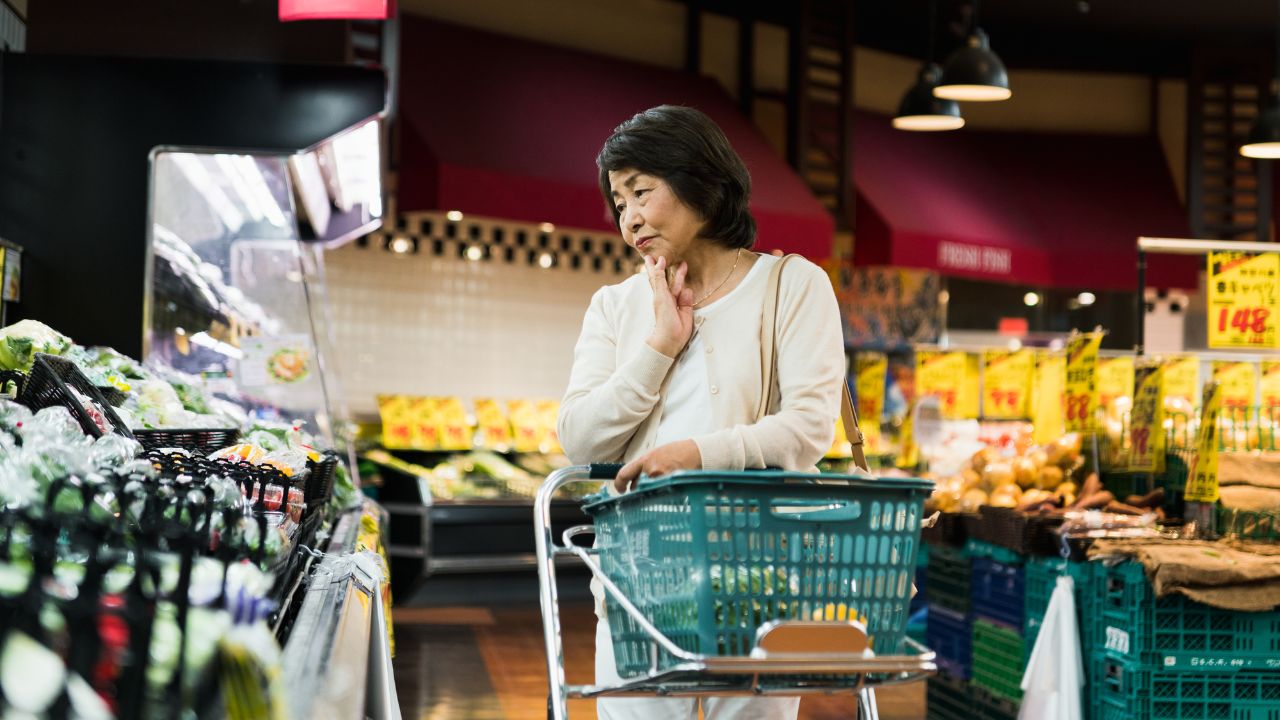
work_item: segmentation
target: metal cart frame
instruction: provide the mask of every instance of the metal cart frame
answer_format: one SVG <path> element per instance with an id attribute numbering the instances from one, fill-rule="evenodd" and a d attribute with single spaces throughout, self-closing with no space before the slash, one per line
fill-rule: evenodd
<path id="1" fill-rule="evenodd" d="M 771 621 L 758 629 L 755 648 L 746 656 L 707 656 L 683 650 L 658 630 L 604 573 L 594 556 L 599 551 L 573 544 L 573 538 L 595 533 L 591 524 L 566 529 L 557 545 L 551 528 L 550 505 L 554 493 L 567 484 L 592 480 L 613 480 L 621 465 L 583 465 L 564 468 L 551 474 L 539 490 L 534 506 L 534 518 L 541 604 L 549 684 L 548 719 L 568 720 L 567 698 L 594 698 L 604 696 L 741 696 L 835 694 L 857 694 L 860 719 L 878 720 L 874 687 L 917 682 L 936 672 L 935 653 L 908 638 L 904 640 L 917 654 L 876 656 L 867 649 L 866 627 L 854 621 Z M 615 685 L 566 685 L 555 565 L 558 556 L 576 556 L 602 584 L 611 601 L 616 603 L 652 638 L 650 671 Z M 769 685 L 798 674 L 843 675 L 840 682 L 808 681 L 775 688 Z M 658 667 L 659 648 L 680 661 L 665 670 Z"/>

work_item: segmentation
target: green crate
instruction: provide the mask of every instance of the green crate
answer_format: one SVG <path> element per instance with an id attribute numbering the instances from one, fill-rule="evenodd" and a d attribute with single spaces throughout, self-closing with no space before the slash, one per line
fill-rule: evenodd
<path id="1" fill-rule="evenodd" d="M 968 614 L 971 602 L 971 558 L 964 549 L 941 545 L 930 545 L 927 569 L 925 593 L 929 603 L 944 607 L 962 614 Z"/>
<path id="2" fill-rule="evenodd" d="M 986 690 L 996 697 L 1018 703 L 1023 693 L 1020 686 L 1025 667 L 1025 643 L 1020 633 L 996 624 L 979 619 L 973 621 L 971 684 Z"/>
<path id="3" fill-rule="evenodd" d="M 941 673 L 928 678 L 926 693 L 926 720 L 972 720 L 971 706 L 972 702 L 968 682 Z"/>
<path id="4" fill-rule="evenodd" d="M 1006 565 L 1021 566 L 1025 561 L 1027 557 L 1011 550 L 989 543 L 977 540 L 969 540 L 966 544 L 966 551 L 973 557 L 983 557 Z"/>
<path id="5" fill-rule="evenodd" d="M 1096 623 L 1091 639 L 1095 646 L 1110 657 L 1135 663 L 1142 663 L 1168 671 L 1209 672 L 1280 669 L 1280 611 L 1256 612 L 1229 611 L 1194 602 L 1179 594 L 1157 599 L 1141 564 L 1129 560 L 1109 568 L 1099 565 L 1095 575 L 1089 619 Z"/>
<path id="6" fill-rule="evenodd" d="M 683 650 L 711 656 L 742 656 L 753 650 L 758 628 L 769 620 L 859 620 L 866 624 L 871 647 L 882 655 L 899 652 L 906 625 L 924 501 L 933 484 L 924 480 L 800 474 L 774 471 L 729 472 L 695 470 L 641 483 L 632 493 L 591 499 L 583 508 L 594 520 L 602 570 L 653 624 Z M 653 646 L 650 636 L 616 602 L 607 603 L 618 670 L 625 677 L 649 671 Z M 670 653 L 660 652 L 657 666 L 663 670 L 678 662 Z"/>
<path id="7" fill-rule="evenodd" d="M 1207 673 L 1169 672 L 1154 666 L 1102 656 L 1093 658 L 1094 671 L 1089 682 L 1094 720 L 1130 720 L 1136 718 L 1159 720 L 1198 720 L 1212 718 L 1231 720 L 1274 720 L 1280 712 L 1280 673 L 1266 672 Z"/>
<path id="8" fill-rule="evenodd" d="M 1020 703 L 994 695 L 981 686 L 970 685 L 970 693 L 973 700 L 972 711 L 965 720 L 1018 720 Z"/>
<path id="9" fill-rule="evenodd" d="M 1095 564 L 1071 562 L 1061 558 L 1031 558 L 1026 565 L 1024 580 L 1024 612 L 1025 616 L 1023 632 L 1028 658 L 1033 648 L 1058 577 L 1065 573 L 1074 579 L 1077 621 L 1082 637 L 1087 640 L 1082 620 L 1091 616 L 1085 607 L 1091 601 L 1092 579 L 1091 574 Z M 1087 652 L 1087 643 L 1083 643 Z"/>

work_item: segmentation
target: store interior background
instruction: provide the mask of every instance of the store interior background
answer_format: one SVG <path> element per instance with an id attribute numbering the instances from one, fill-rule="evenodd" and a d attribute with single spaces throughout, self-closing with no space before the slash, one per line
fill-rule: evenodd
<path id="1" fill-rule="evenodd" d="M 490 217 L 454 207 L 403 206 L 397 196 L 404 139 L 394 114 L 386 140 L 390 153 L 386 221 L 382 231 L 327 252 L 325 264 L 337 359 L 348 405 L 356 421 L 377 423 L 377 394 L 558 398 L 564 389 L 583 311 L 596 288 L 623 279 L 635 265 L 616 235 L 600 227 L 544 226 L 545 218 Z M 984 24 L 1008 65 L 1013 98 L 1003 103 L 963 105 L 967 133 L 1035 134 L 1050 143 L 1056 135 L 1149 143 L 1160 151 L 1162 181 L 1184 209 L 1189 204 L 1189 81 L 1194 61 L 1189 27 L 1200 21 L 1214 40 L 1193 52 L 1211 54 L 1239 45 L 1268 73 L 1273 16 L 1267 2 L 1216 2 L 1222 22 L 1196 1 L 1130 3 L 1131 20 L 1073 38 L 1104 5 L 1063 1 L 1037 15 L 1025 1 L 983 2 Z M 90 0 L 3 0 L 0 11 L 25 18 L 25 27 L 0 22 L 0 34 L 10 48 L 28 52 L 94 56 L 188 57 L 287 62 L 350 62 L 361 57 L 360 43 L 378 30 L 340 22 L 278 23 L 274 0 L 213 0 L 178 4 L 165 0 L 107 3 Z M 740 99 L 739 22 L 731 2 L 652 0 L 400 0 L 400 40 L 411 37 L 413 25 L 449 26 L 564 48 L 679 73 L 689 70 L 688 19 L 692 8 L 700 11 L 696 72 L 713 79 L 735 103 Z M 1049 288 L 1008 279 L 953 277 L 939 279 L 949 296 L 944 322 L 945 337 L 959 345 L 1004 345 L 1011 339 L 996 330 L 1000 318 L 1026 318 L 1029 343 L 1100 325 L 1110 328 L 1109 349 L 1133 346 L 1133 289 L 1100 289 L 1086 285 Z M 876 36 L 853 52 L 853 106 L 860 112 L 891 117 L 918 73 L 924 51 L 928 3 L 912 1 L 876 8 L 880 0 L 860 0 L 855 4 L 855 36 Z M 778 22 L 755 20 L 750 121 L 781 159 L 788 153 L 789 30 Z M 1156 292 L 1147 292 L 1146 347 L 1152 354 L 1204 347 L 1204 296 L 1193 288 Z M 486 587 L 473 577 L 441 594 L 410 585 L 401 604 L 458 605 L 469 587 L 486 603 L 531 585 L 527 572 L 517 585 L 502 577 Z M 845 227 L 835 233 L 827 262 L 838 284 L 849 279 L 858 235 Z M 408 71 L 399 67 L 399 92 L 456 114 L 454 87 L 407 84 Z M 482 655 L 491 675 L 511 639 L 480 632 Z M 509 258 L 485 243 L 497 232 L 509 239 L 523 233 L 530 243 Z M 497 627 L 505 616 L 478 610 L 458 615 L 458 626 Z M 430 660 L 406 643 L 398 666 L 425 673 Z M 401 689 L 403 697 L 433 700 L 449 684 L 440 678 L 428 688 Z M 1150 26 L 1153 39 L 1127 53 L 1115 52 L 1126 34 L 1138 34 Z M 436 635 L 439 649 L 467 657 L 462 641 Z M 449 679 L 474 674 L 464 657 L 450 670 Z M 1092 307 L 1071 306 L 1080 291 L 1096 292 Z M 963 3 L 939 0 L 939 13 L 955 13 Z M 1109 52 L 1092 54 L 1089 45 L 1106 38 Z M 878 22 L 900 24 L 882 37 L 875 29 Z M 1031 44 L 1050 35 L 1058 40 L 1037 51 Z M 539 693 L 537 666 L 525 694 Z M 1259 212 L 1268 212 L 1272 201 L 1259 192 Z M 590 171 L 595 157 L 586 154 L 575 161 Z M 1034 308 L 1022 300 L 1031 291 L 1042 297 Z M 1239 233 L 1237 239 L 1270 240 L 1274 232 L 1262 236 Z M 511 106 L 512 128 L 524 109 Z M 1008 200 L 991 196 L 993 207 Z"/>

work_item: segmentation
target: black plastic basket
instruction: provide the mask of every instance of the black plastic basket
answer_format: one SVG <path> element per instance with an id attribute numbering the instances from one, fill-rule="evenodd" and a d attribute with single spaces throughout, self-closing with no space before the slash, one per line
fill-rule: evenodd
<path id="1" fill-rule="evenodd" d="M 114 407 L 119 407 L 127 400 L 128 394 L 116 387 L 109 385 L 98 385 L 97 388 L 107 402 Z"/>
<path id="2" fill-rule="evenodd" d="M 965 514 L 957 513 L 941 512 L 933 526 L 922 528 L 921 535 L 922 542 L 932 545 L 946 545 L 956 547 L 963 547 L 968 537 L 966 523 L 964 522 Z"/>
<path id="3" fill-rule="evenodd" d="M 322 456 L 320 461 L 316 462 L 308 461 L 309 474 L 304 487 L 305 498 L 308 508 L 318 507 L 326 502 L 331 497 L 333 489 L 339 457 L 335 454 L 327 453 Z"/>
<path id="4" fill-rule="evenodd" d="M 111 432 L 130 438 L 134 437 L 130 430 L 114 411 L 95 385 L 89 381 L 73 362 L 60 357 L 44 354 L 36 354 L 34 364 L 17 402 L 35 410 L 56 406 L 65 407 L 79 423 L 86 434 L 92 437 L 101 437 L 104 433 L 94 422 L 89 414 L 71 392 L 71 387 L 96 404 L 102 413 Z"/>
<path id="5" fill-rule="evenodd" d="M 1063 523 L 1063 518 L 1022 512 L 1012 508 L 984 506 L 980 510 L 980 519 L 969 526 L 969 537 L 1026 555 L 1059 556 L 1061 548 L 1060 537 L 1052 531 Z"/>
<path id="6" fill-rule="evenodd" d="M 9 383 L 13 383 L 15 387 L 14 397 L 20 397 L 27 378 L 25 374 L 19 371 L 11 370 L 0 370 L 0 395 L 4 395 L 4 389 Z"/>
<path id="7" fill-rule="evenodd" d="M 134 431 L 134 435 L 145 450 L 172 448 L 182 449 L 200 455 L 208 455 L 216 451 L 236 444 L 240 436 L 239 429 L 151 429 Z"/>

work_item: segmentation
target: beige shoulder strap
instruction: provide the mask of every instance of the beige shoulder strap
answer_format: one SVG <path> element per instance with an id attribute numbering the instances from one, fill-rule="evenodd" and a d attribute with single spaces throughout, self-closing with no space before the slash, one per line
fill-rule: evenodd
<path id="1" fill-rule="evenodd" d="M 776 318 L 780 289 L 780 275 L 785 264 L 796 255 L 790 254 L 781 258 L 771 269 L 764 299 L 761 332 L 761 361 L 762 393 L 756 416 L 757 421 L 766 416 L 776 397 Z M 841 419 L 845 434 L 851 445 L 853 458 L 856 466 L 864 470 L 869 470 L 864 451 L 864 440 L 853 404 L 846 379 L 842 378 L 841 387 Z"/>

